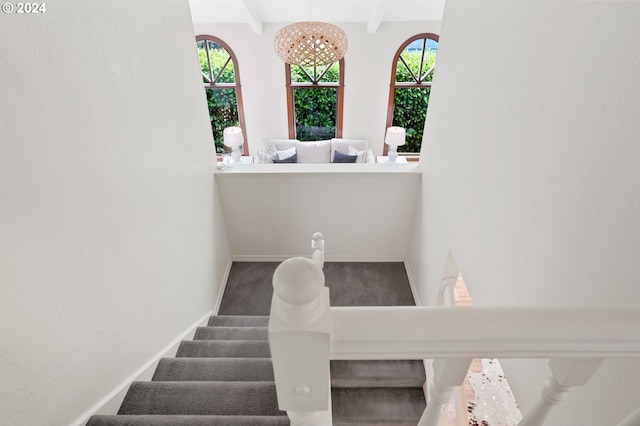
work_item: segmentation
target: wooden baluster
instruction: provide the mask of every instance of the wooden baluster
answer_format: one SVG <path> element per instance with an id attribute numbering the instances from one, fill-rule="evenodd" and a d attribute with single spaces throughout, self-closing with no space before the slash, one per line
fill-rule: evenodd
<path id="1" fill-rule="evenodd" d="M 332 425 L 331 412 L 329 358 L 330 331 L 329 312 L 329 289 L 324 286 L 324 275 L 319 264 L 309 258 L 295 257 L 282 262 L 274 272 L 273 281 L 274 290 L 269 327 L 269 336 L 279 409 L 287 411 L 292 426 L 328 426 Z"/>
<path id="2" fill-rule="evenodd" d="M 552 374 L 543 388 L 540 399 L 521 421 L 517 426 L 542 426 L 553 406 L 558 404 L 565 398 L 566 394 L 572 387 L 585 385 L 593 374 L 602 363 L 603 359 L 569 359 L 555 358 L 550 360 L 549 365 Z"/>
<path id="3" fill-rule="evenodd" d="M 454 387 L 461 385 L 468 371 L 472 359 L 437 359 L 433 361 L 433 380 L 428 389 L 429 399 L 425 410 L 417 426 L 437 426 L 441 417 L 442 409 L 449 401 Z"/>

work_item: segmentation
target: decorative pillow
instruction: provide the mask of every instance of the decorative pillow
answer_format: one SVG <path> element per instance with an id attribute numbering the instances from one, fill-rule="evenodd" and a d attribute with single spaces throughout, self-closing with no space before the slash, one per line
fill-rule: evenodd
<path id="1" fill-rule="evenodd" d="M 359 151 L 355 148 L 349 145 L 348 150 L 348 155 L 352 156 L 353 155 L 357 156 L 356 163 L 364 163 L 366 155 L 366 150 Z"/>
<path id="2" fill-rule="evenodd" d="M 297 163 L 297 156 L 295 153 L 294 155 L 287 157 L 286 158 L 281 160 L 279 159 L 275 159 L 274 158 L 273 163 Z"/>
<path id="3" fill-rule="evenodd" d="M 263 152 L 262 150 L 258 150 L 257 152 L 258 160 L 259 158 L 259 163 L 264 164 L 273 163 L 274 156 L 268 152 Z"/>
<path id="4" fill-rule="evenodd" d="M 280 160 L 284 160 L 296 155 L 296 148 L 295 146 L 288 149 L 282 151 L 278 151 L 275 149 L 275 145 L 272 145 L 273 149 L 276 150 L 277 159 Z"/>
<path id="5" fill-rule="evenodd" d="M 357 159 L 358 155 L 349 155 L 343 154 L 338 151 L 335 151 L 333 161 L 331 162 L 336 163 L 355 163 Z"/>
<path id="6" fill-rule="evenodd" d="M 274 159 L 278 159 L 277 151 L 275 145 L 271 145 L 271 146 L 266 152 L 258 149 L 257 153 L 260 163 L 266 164 L 273 163 Z"/>
<path id="7" fill-rule="evenodd" d="M 326 140 L 324 141 L 318 141 L 298 142 L 296 147 L 299 163 L 331 163 L 331 140 Z"/>

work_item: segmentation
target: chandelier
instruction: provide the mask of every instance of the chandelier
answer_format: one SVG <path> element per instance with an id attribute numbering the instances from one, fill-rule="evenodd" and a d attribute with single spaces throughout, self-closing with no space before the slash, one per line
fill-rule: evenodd
<path id="1" fill-rule="evenodd" d="M 275 51 L 282 60 L 290 64 L 310 66 L 315 65 L 329 65 L 341 59 L 344 55 L 348 46 L 348 40 L 344 30 L 332 24 L 321 22 L 297 22 L 281 28 L 275 35 L 274 44 Z"/>

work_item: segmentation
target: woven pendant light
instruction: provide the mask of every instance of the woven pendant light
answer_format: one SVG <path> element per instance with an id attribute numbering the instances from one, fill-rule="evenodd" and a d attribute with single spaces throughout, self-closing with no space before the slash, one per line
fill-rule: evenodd
<path id="1" fill-rule="evenodd" d="M 274 45 L 275 51 L 282 60 L 290 64 L 310 66 L 315 65 L 329 65 L 341 59 L 344 55 L 348 46 L 348 40 L 344 30 L 332 24 L 321 22 L 298 22 L 283 27 L 275 34 Z"/>

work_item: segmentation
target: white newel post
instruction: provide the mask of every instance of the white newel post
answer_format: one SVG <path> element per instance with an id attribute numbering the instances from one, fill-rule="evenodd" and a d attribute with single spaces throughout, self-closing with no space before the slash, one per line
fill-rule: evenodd
<path id="1" fill-rule="evenodd" d="M 453 389 L 457 386 L 461 385 L 468 371 L 472 359 L 435 359 L 433 362 L 433 380 L 428 387 L 429 399 L 427 406 L 419 421 L 418 426 L 434 426 L 438 425 L 441 415 L 443 406 L 449 402 Z"/>
<path id="2" fill-rule="evenodd" d="M 287 412 L 292 426 L 328 426 L 332 425 L 331 412 L 329 358 L 330 333 L 329 310 L 329 289 L 324 286 L 324 274 L 318 261 L 314 260 L 301 257 L 291 258 L 281 263 L 276 270 L 273 277 L 274 290 L 269 327 L 269 336 L 279 408 Z"/>
<path id="3" fill-rule="evenodd" d="M 312 235 L 312 255 L 311 257 L 322 269 L 324 264 L 324 257 L 325 243 L 324 238 L 322 233 L 317 232 Z"/>
<path id="4" fill-rule="evenodd" d="M 566 394 L 572 387 L 585 385 L 593 374 L 602 363 L 603 359 L 571 359 L 555 358 L 550 360 L 549 365 L 551 371 L 551 375 L 544 387 L 541 393 L 541 398 L 524 417 L 517 426 L 541 426 L 544 422 L 550 412 L 552 407 L 560 403 L 565 398 Z"/>

